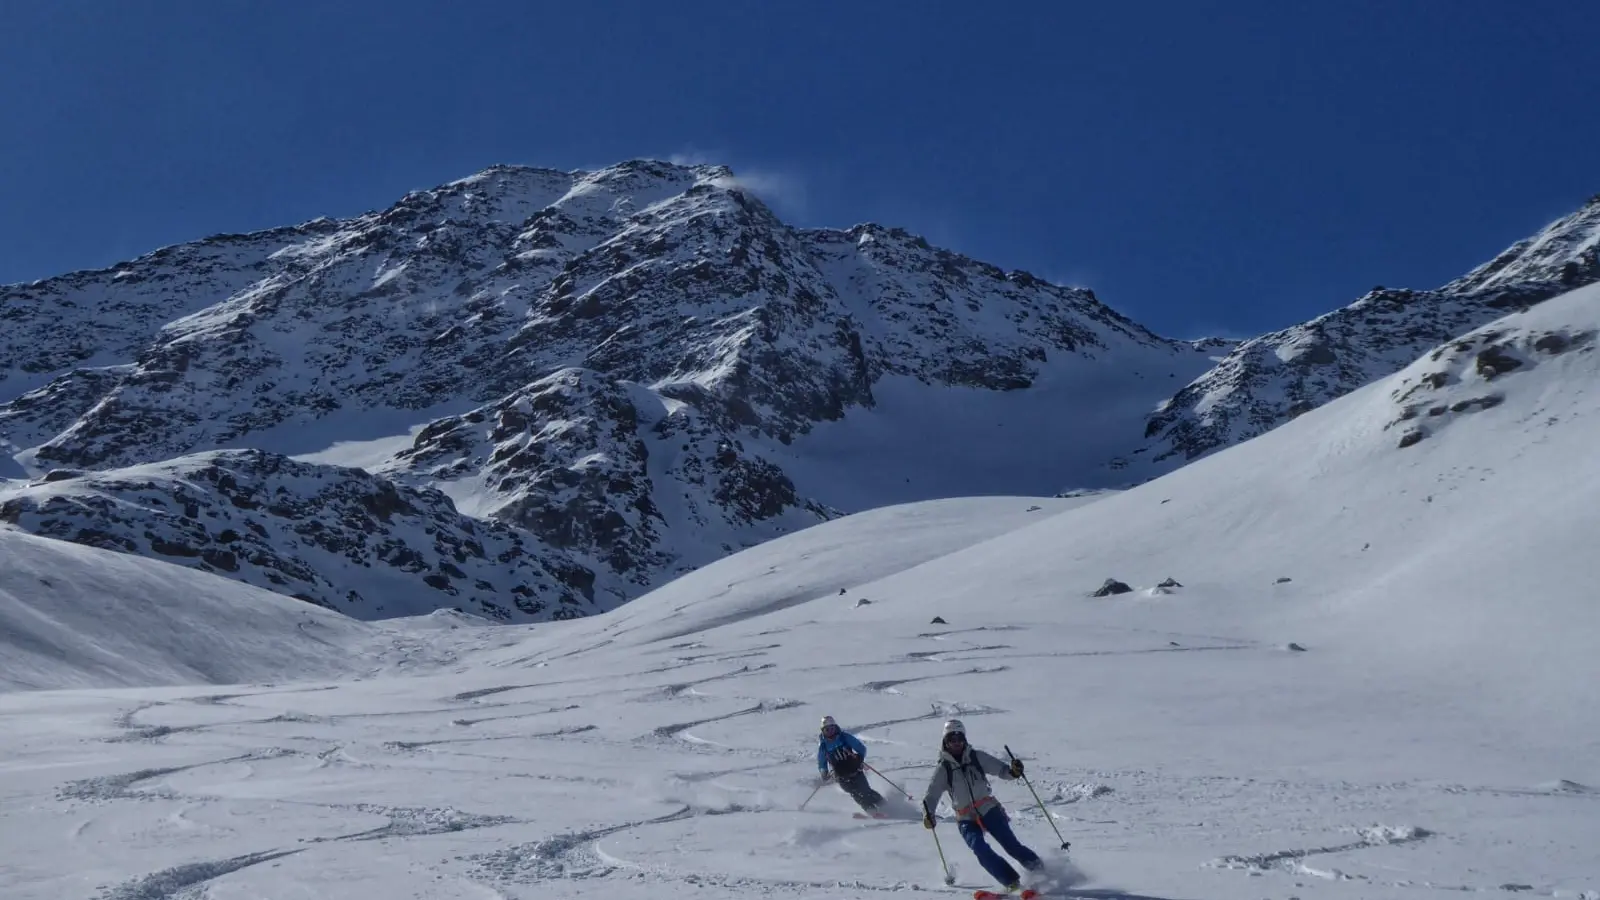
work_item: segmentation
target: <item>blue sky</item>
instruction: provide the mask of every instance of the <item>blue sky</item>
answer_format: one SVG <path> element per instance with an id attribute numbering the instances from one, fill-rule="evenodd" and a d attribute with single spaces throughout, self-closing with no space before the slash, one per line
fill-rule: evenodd
<path id="1" fill-rule="evenodd" d="M 1101 299 L 1168 335 L 1249 334 L 1290 324 L 1351 301 L 1373 285 L 1434 287 L 1600 192 L 1600 75 L 1592 56 L 1600 9 L 1592 0 L 1459 0 L 1105 3 L 1021 0 L 989 4 L 935 0 L 700 2 L 480 0 L 299 3 L 177 0 L 156 4 L 12 0 L 0 14 L 0 283 L 106 264 L 182 240 L 383 208 L 408 190 L 447 182 L 499 161 L 579 169 L 641 156 L 722 161 L 767 187 L 772 205 L 796 224 L 845 226 L 868 220 L 910 228 L 935 242 L 1009 268 L 1094 288 Z"/>

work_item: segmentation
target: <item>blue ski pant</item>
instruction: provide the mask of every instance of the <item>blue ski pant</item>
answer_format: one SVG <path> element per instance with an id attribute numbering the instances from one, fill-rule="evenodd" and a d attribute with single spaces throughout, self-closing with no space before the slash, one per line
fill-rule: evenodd
<path id="1" fill-rule="evenodd" d="M 1004 886 L 1019 882 L 1020 876 L 1012 866 L 992 849 L 985 839 L 985 834 L 991 835 L 1005 852 L 1030 870 L 1039 868 L 1043 864 L 1037 854 L 1018 840 L 1010 827 L 1008 817 L 1003 807 L 997 804 L 981 815 L 982 825 L 968 819 L 959 820 L 958 829 L 964 841 L 987 872 Z"/>

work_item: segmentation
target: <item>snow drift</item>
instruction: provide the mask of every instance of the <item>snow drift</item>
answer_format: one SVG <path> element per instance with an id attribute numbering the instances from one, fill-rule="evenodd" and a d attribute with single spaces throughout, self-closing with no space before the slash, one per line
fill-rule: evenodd
<path id="1" fill-rule="evenodd" d="M 154 560 L 33 536 L 0 526 L 0 689 L 133 686 L 309 679 L 345 675 L 370 665 L 363 655 L 376 632 L 354 620 L 275 593 Z"/>

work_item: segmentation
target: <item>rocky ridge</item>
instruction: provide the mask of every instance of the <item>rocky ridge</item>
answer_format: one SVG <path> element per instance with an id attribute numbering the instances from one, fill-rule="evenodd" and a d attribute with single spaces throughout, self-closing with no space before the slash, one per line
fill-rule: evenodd
<path id="1" fill-rule="evenodd" d="M 1372 381 L 1397 372 L 1435 346 L 1499 318 L 1600 279 L 1600 195 L 1582 207 L 1459 278 L 1430 291 L 1377 287 L 1350 305 L 1296 326 L 1249 339 L 1232 350 L 1216 367 L 1192 381 L 1158 407 L 1147 420 L 1144 444 L 1111 464 L 1138 482 L 1255 436 Z"/>
<path id="2" fill-rule="evenodd" d="M 610 608 L 622 599 L 619 588 L 548 549 L 518 528 L 461 515 L 439 491 L 407 487 L 358 469 L 301 463 L 276 454 L 247 450 L 207 452 L 156 464 L 96 472 L 57 471 L 32 485 L 0 487 L 0 522 L 39 535 L 162 560 L 225 576 L 362 619 L 426 613 L 452 607 L 500 621 L 575 618 Z"/>

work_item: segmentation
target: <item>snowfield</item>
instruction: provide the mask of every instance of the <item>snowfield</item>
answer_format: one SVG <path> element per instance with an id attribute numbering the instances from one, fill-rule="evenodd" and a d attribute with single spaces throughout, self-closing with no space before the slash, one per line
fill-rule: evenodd
<path id="1" fill-rule="evenodd" d="M 946 816 L 935 832 L 956 884 L 947 887 L 934 840 L 912 817 L 857 821 L 847 796 L 828 786 L 811 799 L 817 719 L 829 713 L 865 741 L 881 792 L 926 788 L 943 719 L 962 717 L 977 747 L 1020 755 L 1049 819 L 1023 783 L 995 782 L 1021 839 L 1054 862 L 1053 895 L 1119 900 L 1423 898 L 1462 893 L 1600 899 L 1600 588 L 1600 465 L 1600 286 L 1575 291 L 1447 342 L 1402 370 L 1255 438 L 1125 492 L 1064 500 L 999 497 L 902 505 L 833 520 L 725 558 L 601 616 L 538 625 L 491 627 L 452 613 L 386 623 L 353 623 L 201 573 L 2 532 L 6 566 L 0 671 L 10 685 L 74 688 L 0 694 L 0 896 L 31 900 L 327 900 L 331 898 L 861 898 L 957 896 L 992 887 Z M 42 665 L 16 623 L 49 618 L 82 638 Z M 307 643 L 301 617 L 342 629 L 328 647 Z M 1090 597 L 1108 577 L 1127 582 L 1128 592 Z M 230 620 L 247 590 L 254 621 Z M 90 644 L 119 662 L 96 667 Z"/>

